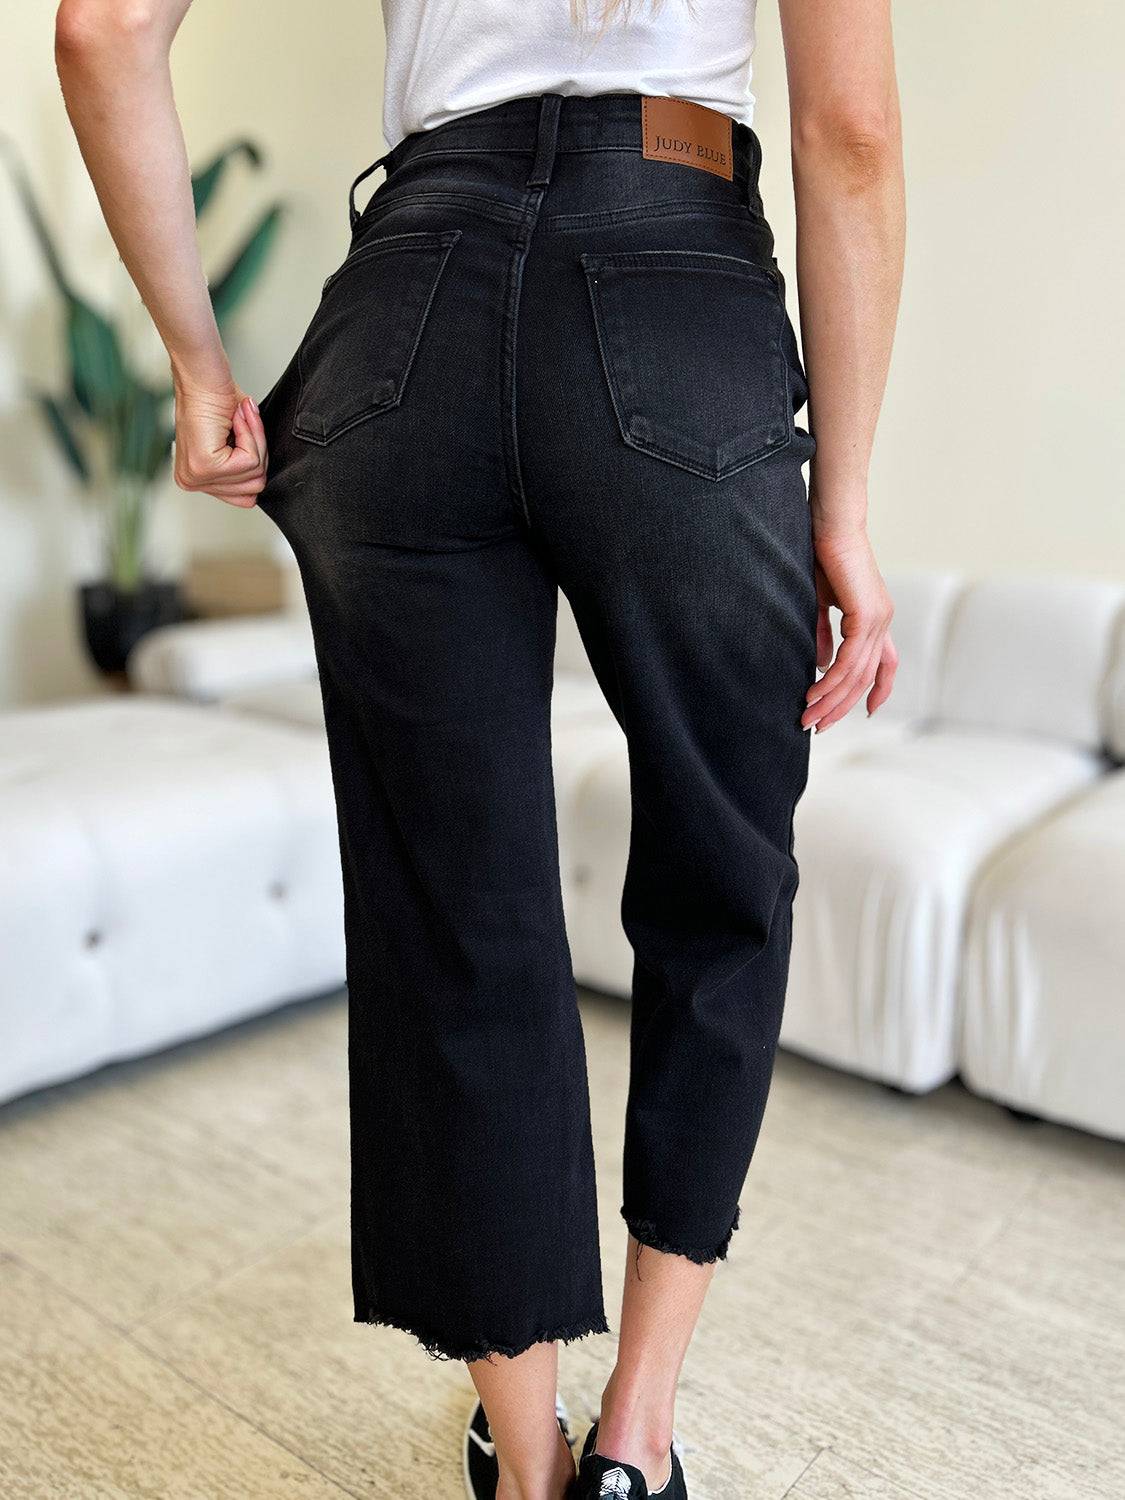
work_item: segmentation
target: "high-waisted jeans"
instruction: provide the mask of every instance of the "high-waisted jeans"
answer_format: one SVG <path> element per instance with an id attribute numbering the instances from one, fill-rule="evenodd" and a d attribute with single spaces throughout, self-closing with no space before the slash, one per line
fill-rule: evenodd
<path id="1" fill-rule="evenodd" d="M 757 185 L 760 147 L 748 126 L 733 125 L 733 178 L 642 155 L 639 96 L 517 98 L 404 140 L 383 160 L 388 175 L 352 223 L 352 239 L 289 366 L 261 405 L 272 457 L 261 504 L 295 550 L 314 629 L 339 817 L 348 961 L 355 1318 L 407 1328 L 434 1354 L 469 1359 L 605 1329 L 584 1047 L 561 901 L 549 734 L 557 589 L 568 597 L 601 688 L 628 739 L 632 825 L 621 916 L 635 956 L 622 1215 L 641 1244 L 704 1264 L 725 1255 L 766 1101 L 783 1008 L 796 882 L 791 820 L 807 776 L 808 738 L 798 721 L 815 671 L 816 606 L 810 516 L 802 470 L 814 442 L 794 420 L 808 394 Z"/>

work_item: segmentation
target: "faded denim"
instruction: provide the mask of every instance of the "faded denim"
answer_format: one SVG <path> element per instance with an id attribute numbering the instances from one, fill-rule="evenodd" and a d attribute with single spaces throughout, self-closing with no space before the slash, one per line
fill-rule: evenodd
<path id="1" fill-rule="evenodd" d="M 605 1329 L 584 1048 L 562 912 L 550 751 L 550 704 L 557 587 L 569 597 L 600 685 L 629 742 L 633 831 L 621 913 L 636 958 L 621 1212 L 641 1243 L 704 1263 L 725 1255 L 768 1093 L 784 999 L 794 890 L 793 809 L 807 779 L 808 739 L 798 722 L 814 672 L 816 606 L 810 520 L 802 468 L 814 444 L 795 419 L 808 394 L 758 191 L 759 144 L 749 127 L 734 125 L 734 180 L 641 156 L 639 96 L 515 100 L 403 140 L 382 162 L 388 173 L 354 223 L 351 244 L 290 364 L 262 404 L 272 461 L 261 505 L 294 546 L 314 627 L 339 815 L 348 948 L 355 1318 L 408 1328 L 435 1354 L 466 1359 Z"/>

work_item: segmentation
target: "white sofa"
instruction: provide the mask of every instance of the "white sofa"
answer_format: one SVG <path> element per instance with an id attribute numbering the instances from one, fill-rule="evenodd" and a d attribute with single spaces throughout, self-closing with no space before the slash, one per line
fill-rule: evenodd
<path id="1" fill-rule="evenodd" d="M 286 725 L 154 698 L 100 699 L 0 715 L 0 1099 L 86 1072 L 104 1062 L 152 1050 L 339 984 L 343 963 L 340 875 L 326 746 L 321 737 Z"/>
<path id="2" fill-rule="evenodd" d="M 1125 909 L 1125 773 L 1112 769 L 1125 755 L 1125 590 L 1114 584 L 1045 579 L 969 582 L 941 573 L 892 577 L 901 672 L 891 703 L 869 722 L 861 709 L 812 744 L 810 784 L 798 812 L 797 843 L 801 880 L 783 1044 L 815 1058 L 915 1092 L 933 1088 L 959 1071 L 974 1088 L 1011 1106 L 1125 1137 L 1121 1079 L 1125 1070 Z M 624 741 L 594 683 L 568 610 L 561 613 L 553 715 L 561 868 L 576 978 L 608 992 L 628 993 L 631 959 L 618 916 L 628 837 L 628 768 Z M 322 739 L 319 694 L 307 622 L 286 618 L 170 627 L 142 641 L 129 667 L 136 683 L 150 692 L 195 698 L 196 713 Z M 322 918 L 338 953 L 339 914 L 325 906 Z"/>
<path id="3" fill-rule="evenodd" d="M 1043 580 L 998 581 L 951 589 L 898 580 L 895 592 L 909 607 L 898 631 L 907 679 L 921 663 L 927 689 L 907 683 L 905 735 L 865 746 L 862 731 L 840 744 L 823 766 L 815 745 L 810 787 L 798 810 L 797 847 L 802 873 L 784 1038 L 787 1044 L 822 1060 L 919 1092 L 937 1086 L 959 1070 L 964 931 L 973 888 L 1009 844 L 1106 775 L 1105 687 L 1123 591 L 1114 585 Z"/>
<path id="4" fill-rule="evenodd" d="M 1010 842 L 982 874 L 972 893 L 965 940 L 959 1051 L 961 1072 L 971 1088 L 1016 1108 L 1125 1139 L 1125 769 L 1117 769 Z M 1125 761 L 1125 622 L 1120 624 L 1105 693 L 1107 747 L 1117 766 Z"/>

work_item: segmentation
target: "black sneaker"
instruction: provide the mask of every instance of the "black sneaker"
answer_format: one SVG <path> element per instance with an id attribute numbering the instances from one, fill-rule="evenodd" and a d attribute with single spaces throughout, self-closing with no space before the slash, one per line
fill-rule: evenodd
<path id="1" fill-rule="evenodd" d="M 680 1444 L 674 1439 L 670 1454 L 670 1476 L 659 1490 L 649 1491 L 642 1471 L 627 1463 L 595 1453 L 598 1425 L 595 1421 L 584 1443 L 573 1493 L 574 1500 L 688 1500 L 685 1478 L 680 1457 Z"/>
<path id="2" fill-rule="evenodd" d="M 466 1426 L 463 1450 L 463 1463 L 466 1492 L 469 1500 L 495 1500 L 499 1474 L 498 1464 L 484 1408 L 479 1400 L 474 1405 Z M 556 1398 L 556 1415 L 560 1428 L 569 1447 L 573 1448 L 576 1441 L 570 1430 L 568 1412 L 561 1398 Z"/>

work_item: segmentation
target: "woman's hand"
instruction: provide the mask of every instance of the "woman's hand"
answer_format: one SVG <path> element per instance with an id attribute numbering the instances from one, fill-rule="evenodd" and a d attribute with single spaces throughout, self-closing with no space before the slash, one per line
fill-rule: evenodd
<path id="1" fill-rule="evenodd" d="M 894 607 L 879 570 L 865 529 L 821 533 L 815 536 L 816 576 L 819 607 L 817 629 L 817 664 L 825 674 L 809 689 L 801 725 L 818 733 L 844 717 L 868 688 L 867 709 L 869 716 L 890 696 L 899 659 L 889 632 Z M 841 609 L 841 644 L 833 661 L 833 643 L 827 608 L 833 605 Z"/>
<path id="2" fill-rule="evenodd" d="M 266 481 L 268 457 L 264 427 L 255 401 L 234 385 L 215 391 L 183 388 L 177 383 L 175 418 L 175 479 L 178 486 L 187 491 L 204 492 L 239 508 L 252 508 Z"/>

